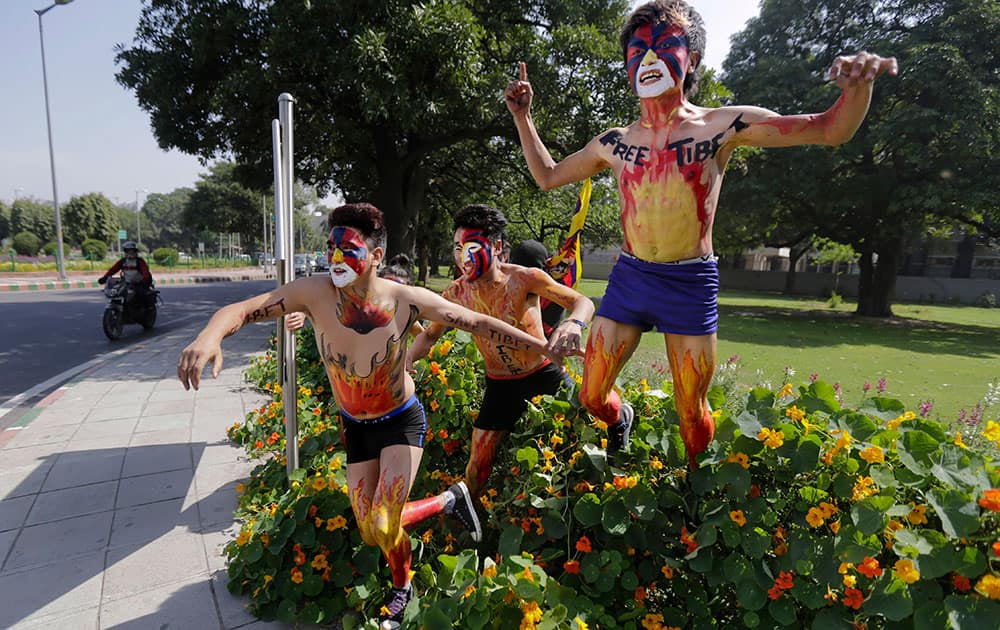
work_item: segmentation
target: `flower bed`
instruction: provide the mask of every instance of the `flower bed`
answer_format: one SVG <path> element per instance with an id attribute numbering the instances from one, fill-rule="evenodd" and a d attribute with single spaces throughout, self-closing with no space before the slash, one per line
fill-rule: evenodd
<path id="1" fill-rule="evenodd" d="M 412 530 L 416 595 L 406 613 L 407 623 L 425 628 L 562 628 L 777 627 L 849 628 L 853 627 L 987 628 L 1000 619 L 1000 479 L 995 459 L 1000 440 L 1000 425 L 990 420 L 981 434 L 963 436 L 948 427 L 905 410 L 899 400 L 867 397 L 856 409 L 841 406 L 833 389 L 822 381 L 740 392 L 720 365 L 721 384 L 709 392 L 718 430 L 697 471 L 687 470 L 669 383 L 653 389 L 643 380 L 619 383 L 637 411 L 631 453 L 607 457 L 604 426 L 578 407 L 576 391 L 535 398 L 498 462 L 483 502 L 485 537 L 476 550 L 457 524 L 439 517 Z M 289 487 L 284 468 L 280 389 L 270 380 L 275 371 L 270 353 L 247 371 L 247 379 L 275 396 L 273 401 L 232 426 L 228 434 L 251 454 L 267 458 L 241 490 L 238 514 L 244 526 L 227 548 L 231 592 L 249 594 L 253 611 L 262 618 L 315 623 L 341 619 L 345 628 L 372 627 L 390 578 L 378 551 L 361 543 L 345 491 L 344 460 L 334 406 L 309 329 L 298 341 L 300 462 Z M 467 459 L 471 421 L 482 390 L 474 347 L 461 332 L 449 334 L 417 368 L 416 385 L 428 413 L 428 443 L 411 499 L 437 494 L 461 475 Z"/>

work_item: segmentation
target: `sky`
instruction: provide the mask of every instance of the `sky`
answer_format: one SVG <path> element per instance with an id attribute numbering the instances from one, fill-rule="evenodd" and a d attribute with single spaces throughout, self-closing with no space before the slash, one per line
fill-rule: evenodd
<path id="1" fill-rule="evenodd" d="M 115 82 L 114 45 L 132 42 L 141 7 L 140 0 L 76 0 L 48 11 L 43 18 L 45 49 L 58 194 L 61 205 L 75 195 L 98 191 L 119 204 L 135 204 L 137 190 L 166 193 L 183 186 L 193 186 L 205 168 L 192 156 L 160 149 L 153 135 L 147 114 L 140 109 L 133 94 Z M 52 0 L 1 0 L 0 5 L 0 79 L 4 96 L 0 101 L 0 118 L 5 124 L 0 137 L 0 199 L 10 203 L 17 196 L 52 201 L 52 185 L 46 125 L 38 20 L 34 10 L 47 8 Z M 706 64 L 719 69 L 728 51 L 730 35 L 742 29 L 746 21 L 759 13 L 756 0 L 692 0 L 706 22 L 707 35 Z M 270 120 L 261 122 L 261 133 L 270 135 Z M 147 193 L 139 192 L 140 203 Z"/>

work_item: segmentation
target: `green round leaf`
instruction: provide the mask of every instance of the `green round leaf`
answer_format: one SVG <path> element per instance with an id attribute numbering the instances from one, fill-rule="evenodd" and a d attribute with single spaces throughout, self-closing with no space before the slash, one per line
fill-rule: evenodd
<path id="1" fill-rule="evenodd" d="M 606 532 L 614 536 L 623 536 L 627 530 L 630 523 L 630 518 L 628 510 L 623 502 L 620 498 L 616 497 L 606 503 L 603 508 L 602 521 L 603 526 Z"/>
<path id="2" fill-rule="evenodd" d="M 593 527 L 601 522 L 602 514 L 602 507 L 599 499 L 595 493 L 586 493 L 580 497 L 573 509 L 574 516 L 579 523 L 585 527 Z"/>
<path id="3" fill-rule="evenodd" d="M 737 584 L 736 591 L 736 596 L 739 603 L 747 610 L 754 611 L 762 609 L 767 602 L 768 598 L 765 590 L 759 586 L 754 580 L 743 580 Z"/>

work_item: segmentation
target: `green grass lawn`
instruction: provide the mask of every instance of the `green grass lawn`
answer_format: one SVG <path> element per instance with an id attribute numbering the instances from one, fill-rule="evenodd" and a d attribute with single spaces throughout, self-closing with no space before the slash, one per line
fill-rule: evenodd
<path id="1" fill-rule="evenodd" d="M 720 296 L 718 362 L 725 362 L 731 355 L 739 355 L 740 379 L 747 386 L 766 381 L 776 386 L 782 382 L 786 365 L 795 371 L 792 381 L 806 381 L 813 372 L 828 383 L 841 383 L 847 403 L 856 403 L 863 395 L 863 384 L 870 381 L 873 394 L 879 378 L 887 379 L 887 394 L 902 400 L 911 410 L 926 399 L 934 402 L 934 412 L 946 421 L 954 419 L 961 408 L 970 409 L 983 398 L 991 381 L 1000 380 L 1000 310 L 969 306 L 897 304 L 892 307 L 896 316 L 889 320 L 853 316 L 856 304 L 846 302 L 833 309 L 820 300 L 761 293 L 724 292 Z M 632 360 L 629 372 L 652 377 L 656 372 L 653 363 L 667 364 L 662 334 L 646 333 Z M 600 298 L 607 282 L 583 279 L 578 289 L 587 296 Z M 439 292 L 448 284 L 447 278 L 436 278 L 428 285 Z M 986 416 L 994 420 L 999 412 L 994 406 Z"/>

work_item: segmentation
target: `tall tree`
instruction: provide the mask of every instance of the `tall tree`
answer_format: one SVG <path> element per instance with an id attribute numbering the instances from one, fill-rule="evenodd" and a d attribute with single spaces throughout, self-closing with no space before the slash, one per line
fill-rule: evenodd
<path id="1" fill-rule="evenodd" d="M 765 106 L 785 113 L 823 111 L 837 98 L 836 89 L 823 83 L 822 76 L 837 55 L 868 49 L 900 59 L 900 77 L 878 82 L 866 122 L 851 142 L 839 148 L 811 147 L 764 151 L 750 160 L 747 177 L 735 172 L 723 190 L 722 205 L 740 209 L 740 220 L 756 226 L 763 236 L 811 233 L 853 246 L 860 254 L 859 315 L 889 316 L 897 266 L 905 237 L 941 220 L 958 222 L 988 235 L 1000 235 L 996 191 L 1000 185 L 1000 82 L 996 41 L 1000 40 L 1000 5 L 990 0 L 817 0 L 806 4 L 795 0 L 766 0 L 758 17 L 736 36 L 724 66 L 724 80 L 738 102 Z"/>
<path id="2" fill-rule="evenodd" d="M 616 39 L 628 0 L 332 0 L 253 2 L 206 0 L 146 0 L 133 44 L 118 46 L 118 82 L 135 92 L 141 106 L 148 111 L 160 145 L 211 159 L 223 155 L 236 157 L 243 181 L 263 191 L 271 180 L 271 150 L 267 122 L 275 115 L 277 94 L 288 91 L 296 97 L 296 176 L 325 193 L 335 187 L 349 200 L 369 199 L 385 211 L 390 225 L 390 251 L 411 253 L 430 181 L 444 174 L 431 170 L 437 154 L 470 140 L 513 139 L 514 129 L 499 94 L 522 59 L 528 63 L 539 98 L 535 113 L 552 149 L 562 153 L 580 146 L 611 121 L 620 122 L 631 105 Z M 490 170 L 473 171 L 459 163 L 455 169 L 481 184 L 491 177 Z"/>
<path id="3" fill-rule="evenodd" d="M 55 235 L 55 218 L 54 209 L 51 203 L 25 198 L 19 198 L 13 202 L 10 215 L 10 231 L 11 235 L 26 231 L 32 232 L 44 243 L 53 240 Z"/>
<path id="4" fill-rule="evenodd" d="M 70 243 L 81 244 L 86 240 L 93 239 L 108 243 L 115 239 L 118 229 L 118 221 L 117 212 L 112 202 L 101 193 L 90 193 L 73 196 L 67 204 L 62 207 L 61 213 L 65 237 Z"/>
<path id="5" fill-rule="evenodd" d="M 151 193 L 147 196 L 141 212 L 148 218 L 152 229 L 149 240 L 159 247 L 169 246 L 181 249 L 190 248 L 194 237 L 194 232 L 186 228 L 182 221 L 185 208 L 193 192 L 191 188 L 182 187 L 176 189 L 169 193 Z"/>
<path id="6" fill-rule="evenodd" d="M 12 236 L 10 229 L 10 215 L 11 209 L 4 203 L 0 200 L 0 240 L 8 238 Z"/>
<path id="7" fill-rule="evenodd" d="M 220 162 L 211 166 L 208 173 L 203 173 L 189 197 L 183 213 L 183 224 L 192 230 L 234 233 L 240 233 L 243 240 L 249 243 L 260 236 L 262 230 L 261 215 L 262 199 L 263 195 L 244 186 L 235 177 L 236 165 L 229 162 Z"/>

